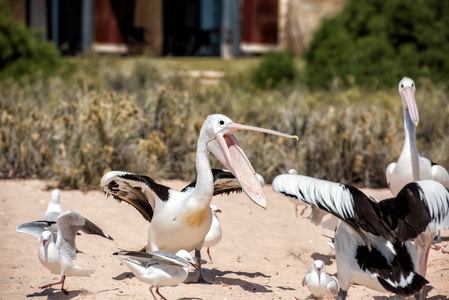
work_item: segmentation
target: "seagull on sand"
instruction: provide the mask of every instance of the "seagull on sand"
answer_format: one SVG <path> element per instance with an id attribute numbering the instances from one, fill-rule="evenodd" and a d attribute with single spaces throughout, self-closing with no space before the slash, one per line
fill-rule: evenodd
<path id="1" fill-rule="evenodd" d="M 166 299 L 159 291 L 159 286 L 172 286 L 184 282 L 188 275 L 190 265 L 198 269 L 198 266 L 192 256 L 185 250 L 179 250 L 176 254 L 160 251 L 149 252 L 135 251 L 120 251 L 113 254 L 128 256 L 129 259 L 119 258 L 131 271 L 140 281 L 151 284 L 149 289 L 154 299 L 157 300 L 152 290 L 156 286 L 156 292 L 162 299 Z"/>
<path id="2" fill-rule="evenodd" d="M 449 229 L 449 191 L 437 181 L 427 180 L 409 183 L 393 198 L 383 200 L 378 203 L 371 200 L 359 190 L 349 185 L 341 184 L 299 175 L 282 174 L 275 178 L 272 185 L 274 191 L 283 195 L 294 198 L 327 211 L 340 219 L 335 236 L 335 246 L 337 266 L 337 275 L 340 287 L 337 299 L 342 300 L 346 298 L 347 292 L 352 283 L 360 284 L 374 290 L 393 293 L 403 296 L 410 296 L 420 292 L 423 286 L 428 283 L 426 279 L 418 273 L 418 264 L 421 259 L 411 241 L 427 228 L 429 224 L 437 229 Z"/>
<path id="3" fill-rule="evenodd" d="M 319 298 L 329 296 L 336 296 L 338 292 L 338 284 L 335 279 L 330 276 L 326 274 L 325 265 L 322 260 L 315 260 L 313 263 L 311 268 L 305 277 L 303 278 L 302 283 L 303 286 L 307 286 L 308 289 L 312 294 L 315 298 Z"/>
<path id="4" fill-rule="evenodd" d="M 202 248 L 207 247 L 207 253 L 209 257 L 210 260 L 212 260 L 210 254 L 210 247 L 217 245 L 221 240 L 222 238 L 222 232 L 220 222 L 217 216 L 217 213 L 223 212 L 214 205 L 212 203 L 210 206 L 211 211 L 213 215 L 213 218 L 211 227 L 205 238 L 204 243 Z"/>
<path id="5" fill-rule="evenodd" d="M 266 207 L 266 199 L 260 183 L 253 168 L 233 134 L 237 130 L 250 130 L 292 138 L 299 137 L 261 128 L 237 124 L 224 115 L 216 114 L 207 117 L 200 131 L 196 152 L 196 161 L 197 179 L 181 191 L 178 191 L 157 183 L 151 177 L 124 172 L 114 171 L 106 173 L 101 180 L 101 188 L 107 195 L 111 195 L 120 202 L 124 201 L 135 207 L 149 223 L 148 237 L 146 251 L 163 251 L 174 253 L 182 249 L 190 252 L 195 250 L 195 257 L 199 267 L 199 273 L 198 282 L 205 282 L 201 270 L 201 250 L 206 236 L 211 226 L 213 217 L 210 208 L 211 200 L 214 195 L 243 190 L 248 196 L 252 200 L 261 207 Z M 230 171 L 211 170 L 209 155 L 210 151 Z M 227 185 L 220 185 L 221 179 L 226 179 Z M 234 181 L 234 185 L 229 184 Z"/>
<path id="6" fill-rule="evenodd" d="M 41 264 L 53 273 L 62 275 L 61 281 L 52 283 L 39 287 L 43 289 L 49 288 L 54 285 L 61 284 L 61 290 L 66 296 L 68 293 L 64 288 L 66 276 L 89 276 L 95 271 L 92 269 L 87 269 L 77 266 L 71 262 L 77 258 L 75 239 L 77 232 L 83 228 L 87 223 L 85 217 L 74 211 L 70 210 L 59 215 L 56 221 L 57 229 L 57 235 L 47 229 L 55 222 L 39 221 L 31 222 L 22 224 L 17 227 L 16 231 L 34 236 L 39 239 L 39 245 L 38 256 Z M 98 235 L 102 235 L 102 231 L 97 233 Z M 87 227 L 92 228 L 89 223 Z"/>

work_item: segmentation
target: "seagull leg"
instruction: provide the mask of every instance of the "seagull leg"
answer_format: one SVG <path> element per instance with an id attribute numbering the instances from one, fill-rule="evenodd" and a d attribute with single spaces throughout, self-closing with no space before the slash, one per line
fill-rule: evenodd
<path id="1" fill-rule="evenodd" d="M 152 284 L 149 289 L 149 290 L 152 295 L 154 299 L 154 300 L 158 300 L 157 299 L 152 290 L 154 286 Z"/>
<path id="2" fill-rule="evenodd" d="M 307 208 L 307 205 L 305 205 L 305 206 L 302 210 L 300 214 L 302 216 Z"/>
<path id="3" fill-rule="evenodd" d="M 442 245 L 441 246 L 433 245 L 432 244 L 432 249 L 438 251 L 443 252 L 441 253 L 445 254 L 449 253 L 449 252 L 444 250 L 444 248 L 446 248 L 448 244 L 447 243 Z"/>
<path id="4" fill-rule="evenodd" d="M 167 300 L 159 291 L 159 286 L 156 287 L 156 292 L 163 300 Z"/>
<path id="5" fill-rule="evenodd" d="M 60 281 L 55 283 L 51 283 L 44 286 L 39 287 L 40 289 L 44 289 L 52 287 L 53 285 L 62 284 L 61 289 L 62 293 L 66 295 L 68 295 L 68 291 L 64 290 L 64 286 L 65 278 L 67 276 L 63 275 Z"/>
<path id="6" fill-rule="evenodd" d="M 298 218 L 298 207 L 299 206 L 295 205 L 295 210 L 296 218 Z"/>
<path id="7" fill-rule="evenodd" d="M 210 253 L 210 249 L 209 251 L 210 247 L 207 247 L 207 253 L 209 257 L 210 260 L 212 261 Z"/>
<path id="8" fill-rule="evenodd" d="M 200 250 L 195 249 L 195 259 L 198 265 L 199 269 L 199 276 L 196 282 L 196 283 L 200 283 L 211 284 L 205 280 L 204 279 L 202 275 L 201 260 L 201 254 Z"/>

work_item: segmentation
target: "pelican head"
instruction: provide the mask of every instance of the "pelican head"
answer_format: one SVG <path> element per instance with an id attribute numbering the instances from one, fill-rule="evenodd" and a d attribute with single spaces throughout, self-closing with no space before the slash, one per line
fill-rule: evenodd
<path id="1" fill-rule="evenodd" d="M 410 117 L 415 126 L 418 126 L 419 121 L 419 117 L 418 112 L 415 101 L 414 92 L 415 94 L 415 85 L 413 80 L 407 77 L 404 77 L 400 82 L 398 86 L 398 90 L 400 95 L 401 95 L 403 106 L 405 111 L 408 111 Z"/>
<path id="2" fill-rule="evenodd" d="M 265 208 L 266 206 L 266 200 L 260 183 L 252 166 L 238 142 L 232 133 L 237 130 L 248 130 L 261 132 L 285 137 L 298 139 L 298 137 L 267 129 L 244 125 L 235 123 L 229 118 L 220 114 L 215 114 L 209 116 L 205 121 L 202 128 L 208 139 L 206 143 L 207 148 L 228 170 L 232 172 L 247 195 L 252 200 L 257 204 Z"/>

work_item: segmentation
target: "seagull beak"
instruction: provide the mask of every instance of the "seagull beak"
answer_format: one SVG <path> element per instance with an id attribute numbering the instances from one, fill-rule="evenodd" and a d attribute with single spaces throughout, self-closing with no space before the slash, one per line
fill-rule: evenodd
<path id="1" fill-rule="evenodd" d="M 45 246 L 49 239 L 47 238 L 42 238 L 42 246 Z"/>
<path id="2" fill-rule="evenodd" d="M 238 142 L 232 133 L 237 130 L 248 130 L 261 132 L 285 137 L 298 139 L 297 135 L 291 135 L 267 129 L 233 123 L 229 123 L 228 126 L 217 133 L 215 138 L 211 139 L 207 144 L 208 148 L 225 167 L 232 172 L 245 192 L 251 200 L 261 207 L 266 208 L 266 199 L 261 185 L 252 166 Z"/>
<path id="3" fill-rule="evenodd" d="M 407 86 L 408 87 L 405 87 L 401 93 L 403 98 L 405 102 L 406 109 L 408 110 L 410 117 L 415 126 L 418 126 L 419 121 L 419 117 L 417 108 L 414 95 L 414 91 L 411 87 Z"/>
<path id="4" fill-rule="evenodd" d="M 214 212 L 218 213 L 222 213 L 223 212 L 219 209 L 218 209 Z"/>

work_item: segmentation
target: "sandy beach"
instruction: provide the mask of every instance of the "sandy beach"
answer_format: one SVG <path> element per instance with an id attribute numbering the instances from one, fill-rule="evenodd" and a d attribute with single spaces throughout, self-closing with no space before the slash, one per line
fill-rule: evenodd
<path id="1" fill-rule="evenodd" d="M 51 193 L 45 180 L 0 180 L 0 275 L 0 299 L 152 299 L 148 285 L 139 281 L 112 253 L 120 249 L 137 250 L 146 245 L 148 224 L 135 209 L 126 203 L 120 204 L 111 198 L 106 198 L 100 190 L 85 192 L 75 190 L 61 191 L 60 202 L 64 210 L 73 209 L 88 218 L 113 237 L 114 241 L 83 234 L 77 237 L 77 247 L 81 252 L 74 264 L 96 270 L 92 277 L 68 277 L 65 286 L 69 292 L 68 296 L 62 295 L 59 285 L 42 291 L 39 286 L 60 280 L 60 276 L 53 274 L 41 265 L 37 256 L 38 241 L 35 237 L 15 232 L 18 224 L 43 219 Z M 315 258 L 325 261 L 327 273 L 336 278 L 336 267 L 334 251 L 327 243 L 330 239 L 322 235 L 334 235 L 331 231 L 314 225 L 306 218 L 310 211 L 309 207 L 303 216 L 296 218 L 294 206 L 288 199 L 273 192 L 270 185 L 264 185 L 268 205 L 266 210 L 257 206 L 244 194 L 214 197 L 212 203 L 223 211 L 219 216 L 223 232 L 222 242 L 211 248 L 212 262 L 207 256 L 206 249 L 202 249 L 204 276 L 211 284 L 190 284 L 184 283 L 171 287 L 161 287 L 160 292 L 169 299 L 312 299 L 310 292 L 300 284 Z M 424 288 L 427 299 L 449 299 L 449 255 L 431 250 L 426 278 L 430 283 Z M 353 286 L 349 290 L 347 299 L 403 299 L 394 295 L 371 290 L 361 286 Z M 365 193 L 384 199 L 391 196 L 387 189 L 371 190 L 363 189 Z M 179 190 L 186 186 L 186 181 L 158 181 Z M 442 233 L 443 243 L 449 242 L 449 230 Z M 187 280 L 196 278 L 197 274 L 192 269 Z"/>

